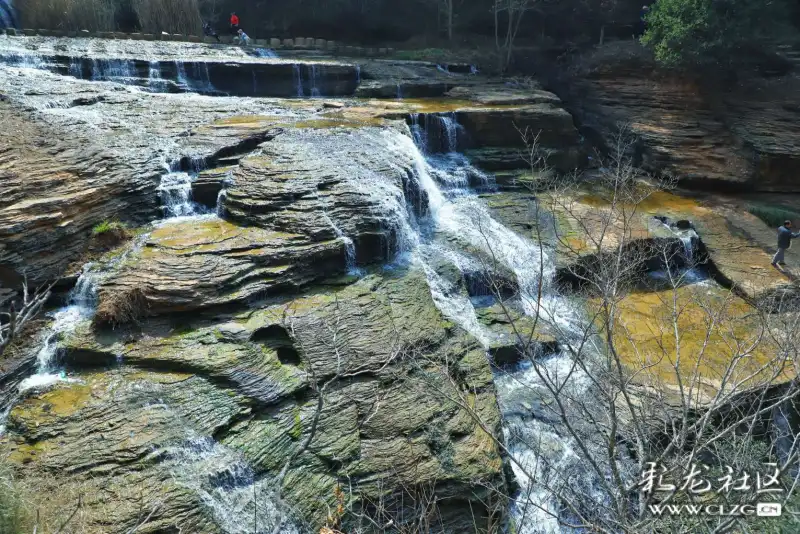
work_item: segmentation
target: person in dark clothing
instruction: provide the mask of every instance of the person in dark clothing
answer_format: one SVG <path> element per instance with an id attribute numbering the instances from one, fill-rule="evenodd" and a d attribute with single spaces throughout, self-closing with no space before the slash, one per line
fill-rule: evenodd
<path id="1" fill-rule="evenodd" d="M 792 223 L 788 219 L 778 230 L 778 250 L 772 261 L 772 266 L 785 265 L 784 258 L 785 252 L 791 245 L 791 240 L 800 237 L 800 232 L 796 233 L 791 233 Z"/>
<path id="2" fill-rule="evenodd" d="M 214 28 L 208 22 L 204 22 L 203 25 L 203 31 L 204 35 L 216 38 L 217 42 L 221 42 L 218 34 Z"/>
<path id="3" fill-rule="evenodd" d="M 644 34 L 646 30 L 647 25 L 646 20 L 646 16 L 649 14 L 650 10 L 649 6 L 643 5 L 641 9 L 640 16 L 638 32 L 640 36 Z"/>
<path id="4" fill-rule="evenodd" d="M 237 35 L 240 28 L 239 27 L 240 22 L 238 17 L 235 12 L 231 12 L 230 23 L 230 29 L 232 34 Z"/>

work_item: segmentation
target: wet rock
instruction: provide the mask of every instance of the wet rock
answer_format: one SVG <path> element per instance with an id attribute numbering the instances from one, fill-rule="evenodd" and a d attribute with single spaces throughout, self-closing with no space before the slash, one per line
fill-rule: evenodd
<path id="1" fill-rule="evenodd" d="M 229 180 L 234 167 L 219 167 L 198 173 L 197 178 L 191 183 L 192 193 L 192 200 L 211 209 L 215 209 L 217 205 L 219 195 L 228 180 Z"/>
<path id="2" fill-rule="evenodd" d="M 412 141 L 400 133 L 379 128 L 309 128 L 295 127 L 261 147 L 261 154 L 243 159 L 239 168 L 234 171 L 223 204 L 226 216 L 243 224 L 255 224 L 268 229 L 304 234 L 312 241 L 336 239 L 340 235 L 347 236 L 355 242 L 358 263 L 369 263 L 391 257 L 398 238 L 402 204 L 397 204 L 396 192 L 401 191 L 409 198 L 417 198 L 418 212 L 423 213 L 427 205 L 427 198 L 412 175 Z"/>
<path id="3" fill-rule="evenodd" d="M 235 303 L 243 303 L 249 299 L 301 287 L 318 278 L 342 272 L 345 267 L 343 244 L 335 239 L 312 241 L 306 236 L 267 230 L 255 227 L 246 228 L 237 226 L 216 218 L 163 224 L 152 232 L 141 250 L 130 255 L 121 269 L 100 286 L 97 320 L 101 323 L 114 323 L 123 309 L 129 305 L 128 298 L 134 291 L 141 295 L 142 302 L 135 304 L 141 315 L 182 312 Z"/>
<path id="4" fill-rule="evenodd" d="M 144 320 L 137 329 L 97 332 L 83 324 L 63 344 L 74 382 L 62 384 L 50 392 L 31 394 L 12 411 L 9 428 L 10 459 L 25 482 L 38 489 L 65 488 L 61 495 L 84 494 L 84 532 L 108 532 L 109 524 L 128 529 L 141 510 L 160 505 L 148 526 L 163 529 L 167 523 L 196 532 L 218 532 L 229 518 L 219 514 L 230 497 L 247 511 L 253 495 L 269 504 L 269 483 L 296 452 L 282 489 L 298 518 L 319 529 L 336 503 L 335 487 L 346 482 L 352 493 L 356 510 L 369 499 L 409 499 L 416 491 L 436 484 L 444 530 L 457 533 L 488 520 L 486 486 L 505 487 L 499 448 L 450 397 L 464 389 L 492 432 L 499 436 L 500 424 L 489 365 L 480 346 L 442 317 L 433 303 L 423 272 L 412 271 L 365 278 L 336 292 L 314 291 L 305 296 L 224 319 L 176 325 L 177 318 Z M 328 386 L 311 447 L 299 451 L 314 424 L 318 389 L 309 388 L 312 380 L 322 384 L 344 370 L 347 375 Z M 108 360 L 118 358 L 118 363 L 102 371 L 74 357 L 80 353 Z M 267 505 L 257 513 L 265 525 L 275 518 Z M 246 475 L 245 465 L 263 482 L 253 487 Z"/>
<path id="5" fill-rule="evenodd" d="M 262 142 L 275 133 L 268 122 L 214 126 L 216 119 L 231 115 L 231 110 L 208 99 L 163 98 L 140 92 L 117 91 L 111 86 L 62 77 L 31 69 L 23 69 L 18 76 L 0 76 L 0 90 L 10 98 L 0 104 L 0 118 L 9 126 L 0 132 L 0 142 L 9 149 L 1 156 L 0 181 L 3 185 L 3 198 L 0 202 L 0 238 L 5 246 L 0 251 L 0 264 L 18 274 L 24 270 L 33 284 L 56 278 L 85 253 L 93 227 L 102 222 L 118 220 L 134 227 L 159 217 L 157 186 L 169 163 L 184 157 L 189 161 L 215 161 Z M 260 116 L 273 106 L 252 102 L 241 102 L 236 111 Z M 90 106 L 80 106 L 64 113 L 43 113 L 35 110 L 69 107 L 77 96 L 96 102 Z M 31 86 L 47 89 L 37 96 L 23 96 Z M 147 120 L 142 120 L 142 109 L 148 109 Z"/>

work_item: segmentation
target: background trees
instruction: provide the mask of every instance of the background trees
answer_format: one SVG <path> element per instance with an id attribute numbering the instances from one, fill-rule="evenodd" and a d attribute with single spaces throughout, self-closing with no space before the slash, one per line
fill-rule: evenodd
<path id="1" fill-rule="evenodd" d="M 761 55 L 774 44 L 790 36 L 792 29 L 789 23 L 791 10 L 788 2 L 784 0 L 774 0 L 767 2 L 756 0 L 660 0 L 655 3 L 646 18 L 647 30 L 641 41 L 653 50 L 656 58 L 660 63 L 669 67 L 700 68 L 708 66 L 720 66 L 727 67 L 742 59 L 742 55 Z"/>

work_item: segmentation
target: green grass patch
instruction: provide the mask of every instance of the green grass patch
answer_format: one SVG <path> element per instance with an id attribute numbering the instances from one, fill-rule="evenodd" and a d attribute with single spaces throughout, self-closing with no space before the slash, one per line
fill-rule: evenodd
<path id="1" fill-rule="evenodd" d="M 92 230 L 92 236 L 98 236 L 113 232 L 127 231 L 127 225 L 121 222 L 115 221 L 102 221 L 102 222 L 94 226 Z"/>
<path id="2" fill-rule="evenodd" d="M 789 210 L 782 208 L 758 205 L 752 205 L 748 207 L 748 212 L 762 220 L 771 227 L 776 228 L 784 224 L 785 220 L 790 220 L 794 223 L 800 223 L 800 212 Z"/>

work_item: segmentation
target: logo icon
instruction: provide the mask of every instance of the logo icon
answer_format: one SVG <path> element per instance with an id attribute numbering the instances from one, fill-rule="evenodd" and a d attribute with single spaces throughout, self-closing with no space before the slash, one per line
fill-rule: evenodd
<path id="1" fill-rule="evenodd" d="M 756 507 L 756 515 L 759 517 L 777 517 L 781 516 L 782 512 L 782 505 L 779 503 L 758 503 Z"/>

